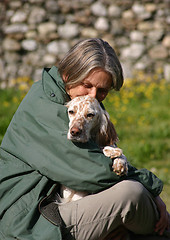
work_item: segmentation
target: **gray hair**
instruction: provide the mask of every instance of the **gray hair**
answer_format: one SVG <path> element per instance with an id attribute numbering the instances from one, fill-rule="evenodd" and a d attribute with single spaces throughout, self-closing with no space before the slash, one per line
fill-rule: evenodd
<path id="1" fill-rule="evenodd" d="M 59 68 L 58 68 L 60 75 L 65 77 L 66 81 L 66 89 L 80 84 L 85 79 L 92 69 L 96 68 L 100 68 L 105 71 L 112 75 L 113 83 L 113 88 L 118 91 L 122 87 L 124 79 L 123 78 L 123 73 L 121 65 L 117 57 L 115 52 L 111 46 L 106 42 L 101 39 L 93 38 L 89 39 L 83 40 L 74 45 L 61 61 L 59 63 Z"/>

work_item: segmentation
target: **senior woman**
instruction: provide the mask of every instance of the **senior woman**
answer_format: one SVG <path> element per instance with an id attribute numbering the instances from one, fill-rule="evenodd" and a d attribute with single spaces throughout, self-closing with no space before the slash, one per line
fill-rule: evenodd
<path id="1" fill-rule="evenodd" d="M 59 64 L 59 68 L 44 69 L 42 79 L 34 84 L 20 105 L 8 128 L 1 145 L 0 190 L 0 239 L 41 240 L 55 239 L 98 240 L 127 239 L 130 233 L 147 235 L 156 232 L 161 234 L 169 228 L 169 220 L 165 205 L 159 196 L 162 189 L 162 183 L 157 177 L 147 170 L 138 170 L 130 165 L 128 176 L 124 177 L 117 176 L 111 169 L 112 160 L 104 156 L 96 143 L 91 140 L 86 143 L 77 143 L 67 140 L 68 122 L 67 110 L 65 106 L 66 102 L 78 96 L 87 95 L 94 97 L 100 102 L 105 99 L 110 89 L 119 90 L 123 84 L 122 68 L 114 51 L 107 42 L 100 39 L 88 39 L 80 42 L 73 47 Z M 60 205 L 56 204 L 55 199 L 56 193 L 60 194 L 60 184 L 75 190 L 89 192 L 88 196 L 76 201 Z"/>

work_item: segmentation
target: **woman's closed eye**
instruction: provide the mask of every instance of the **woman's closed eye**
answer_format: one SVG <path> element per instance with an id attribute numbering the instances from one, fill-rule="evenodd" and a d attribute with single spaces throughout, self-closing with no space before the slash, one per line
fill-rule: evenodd
<path id="1" fill-rule="evenodd" d="M 109 91 L 109 89 L 107 88 L 97 88 L 97 92 L 100 93 L 108 93 Z M 83 87 L 88 88 L 88 89 L 93 88 L 93 85 L 90 83 L 85 83 L 87 82 L 83 83 L 82 82 Z"/>
<path id="2" fill-rule="evenodd" d="M 86 88 L 92 88 L 94 86 L 90 83 L 82 83 L 82 85 Z"/>

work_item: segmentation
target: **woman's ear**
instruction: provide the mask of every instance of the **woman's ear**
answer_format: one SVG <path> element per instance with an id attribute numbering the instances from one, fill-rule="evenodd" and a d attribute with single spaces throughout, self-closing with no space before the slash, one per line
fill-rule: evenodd
<path id="1" fill-rule="evenodd" d="M 114 145 L 118 140 L 118 137 L 115 128 L 113 124 L 110 120 L 109 118 L 109 114 L 104 110 L 102 110 L 100 125 L 100 127 L 99 132 L 97 137 L 97 141 L 100 146 Z"/>

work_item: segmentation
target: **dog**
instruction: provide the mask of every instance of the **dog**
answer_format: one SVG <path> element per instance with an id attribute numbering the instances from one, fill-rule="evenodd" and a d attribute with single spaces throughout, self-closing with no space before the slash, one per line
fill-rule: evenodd
<path id="1" fill-rule="evenodd" d="M 123 154 L 122 150 L 116 146 L 116 142 L 118 141 L 118 137 L 114 126 L 109 119 L 109 115 L 101 106 L 97 99 L 91 97 L 89 95 L 77 97 L 72 100 L 65 105 L 68 109 L 69 124 L 69 128 L 67 136 L 68 139 L 74 142 L 79 142 L 83 143 L 87 142 L 91 139 L 97 143 L 103 151 L 104 155 L 113 159 L 113 167 L 112 165 L 113 170 L 116 174 L 121 176 L 127 174 L 128 170 L 128 166 L 126 158 Z M 65 201 L 63 202 L 68 202 L 77 200 L 89 194 L 85 192 L 81 192 L 75 191 L 66 187 L 62 185 L 61 188 L 61 194 Z"/>

